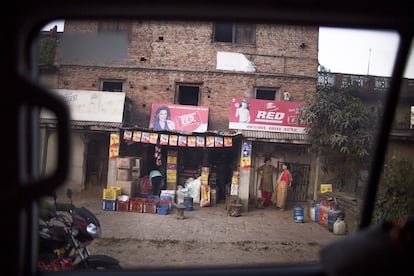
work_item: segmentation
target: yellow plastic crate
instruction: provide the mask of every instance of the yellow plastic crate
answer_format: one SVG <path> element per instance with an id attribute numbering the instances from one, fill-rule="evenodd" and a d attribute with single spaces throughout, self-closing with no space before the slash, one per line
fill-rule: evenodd
<path id="1" fill-rule="evenodd" d="M 103 192 L 103 199 L 106 200 L 116 200 L 117 198 L 117 196 L 121 195 L 121 187 L 117 186 L 109 186 L 109 187 L 104 189 Z"/>

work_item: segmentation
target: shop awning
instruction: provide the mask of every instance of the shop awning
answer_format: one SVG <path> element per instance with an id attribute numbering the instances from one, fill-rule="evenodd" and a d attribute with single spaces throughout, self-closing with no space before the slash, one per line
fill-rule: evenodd
<path id="1" fill-rule="evenodd" d="M 246 130 L 240 130 L 241 134 L 248 140 L 255 141 L 272 142 L 279 143 L 305 144 L 310 144 L 307 134 L 291 133 L 270 132 L 266 131 Z"/>

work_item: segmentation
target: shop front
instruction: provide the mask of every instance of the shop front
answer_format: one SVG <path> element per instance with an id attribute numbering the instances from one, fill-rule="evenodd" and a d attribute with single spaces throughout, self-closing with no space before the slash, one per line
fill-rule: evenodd
<path id="1" fill-rule="evenodd" d="M 165 183 L 163 189 L 170 190 L 177 190 L 186 186 L 188 179 L 196 179 L 201 177 L 203 168 L 208 168 L 208 180 L 203 184 L 208 184 L 212 192 L 215 196 L 212 200 L 212 204 L 225 200 L 226 196 L 229 192 L 231 181 L 233 171 L 237 170 L 239 151 L 242 138 L 240 134 L 236 133 L 186 133 L 175 131 L 157 131 L 147 128 L 121 128 L 121 140 L 119 146 L 119 157 L 133 157 L 141 160 L 140 174 L 141 178 L 147 176 L 154 165 L 161 171 Z M 137 194 L 142 192 L 137 188 L 135 192 Z"/>
<path id="2" fill-rule="evenodd" d="M 311 195 L 313 191 L 312 181 L 314 174 L 311 169 L 314 165 L 309 150 L 310 145 L 307 139 L 306 130 L 306 126 L 298 122 L 298 115 L 301 103 L 297 102 L 234 98 L 232 102 L 229 120 L 229 128 L 238 130 L 243 137 L 240 150 L 239 196 L 245 212 L 252 208 L 256 208 L 257 198 L 261 197 L 259 189 L 259 178 L 257 172 L 257 168 L 263 164 L 266 157 L 271 158 L 271 164 L 277 168 L 277 172 L 273 177 L 275 184 L 277 176 L 281 171 L 281 162 L 289 162 L 293 179 L 292 187 L 288 192 L 288 201 L 294 202 L 299 201 L 306 201 Z"/>
<path id="3" fill-rule="evenodd" d="M 70 188 L 76 192 L 88 190 L 100 191 L 106 186 L 108 177 L 108 155 L 111 133 L 119 133 L 119 129 L 123 122 L 124 118 L 124 106 L 128 104 L 124 93 L 120 92 L 114 93 L 103 93 L 98 91 L 55 89 L 56 93 L 63 98 L 68 105 L 71 113 L 71 151 L 70 174 L 62 189 Z M 41 169 L 44 174 L 48 174 L 55 169 L 56 159 L 56 149 L 59 138 L 56 131 L 57 122 L 53 113 L 46 110 L 42 110 L 40 116 L 41 153 L 42 165 Z"/>

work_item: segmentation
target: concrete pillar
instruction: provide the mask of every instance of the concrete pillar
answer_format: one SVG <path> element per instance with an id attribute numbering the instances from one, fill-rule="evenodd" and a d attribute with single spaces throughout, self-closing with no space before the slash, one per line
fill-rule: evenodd
<path id="1" fill-rule="evenodd" d="M 110 186 L 116 186 L 116 176 L 117 172 L 116 167 L 116 159 L 114 160 L 109 159 L 108 162 L 108 170 L 107 183 L 107 187 Z"/>
<path id="2" fill-rule="evenodd" d="M 250 170 L 241 170 L 239 176 L 239 198 L 241 202 L 242 206 L 242 212 L 247 212 L 248 210 L 249 196 L 249 191 L 250 183 L 249 185 L 250 179 Z"/>
<path id="3" fill-rule="evenodd" d="M 248 210 L 249 198 L 250 180 L 252 156 L 251 142 L 247 140 L 247 142 L 249 146 L 247 150 L 243 148 L 244 146 L 244 140 L 241 144 L 239 163 L 243 162 L 243 158 L 249 158 L 250 162 L 250 166 L 247 168 L 243 168 L 241 163 L 239 167 L 239 198 L 242 205 L 242 212 L 247 212 Z"/>

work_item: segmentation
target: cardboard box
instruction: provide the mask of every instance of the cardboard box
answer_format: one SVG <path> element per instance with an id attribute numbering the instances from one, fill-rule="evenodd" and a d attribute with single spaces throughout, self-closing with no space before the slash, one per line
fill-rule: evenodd
<path id="1" fill-rule="evenodd" d="M 138 169 L 139 171 L 141 168 L 141 166 L 142 158 L 137 158 L 135 159 L 135 163 L 134 167 Z"/>
<path id="2" fill-rule="evenodd" d="M 131 181 L 132 179 L 132 171 L 130 169 L 118 168 L 117 171 L 117 180 L 122 181 Z"/>
<path id="3" fill-rule="evenodd" d="M 117 186 L 121 187 L 122 193 L 122 195 L 127 195 L 130 197 L 134 197 L 135 195 L 136 182 L 134 181 L 123 181 L 117 180 L 116 183 Z"/>
<path id="4" fill-rule="evenodd" d="M 131 173 L 131 180 L 135 181 L 139 180 L 141 176 L 140 175 L 140 169 L 136 167 L 133 167 Z"/>
<path id="5" fill-rule="evenodd" d="M 117 168 L 130 169 L 134 166 L 136 165 L 136 161 L 134 157 L 118 157 L 117 160 Z"/>

